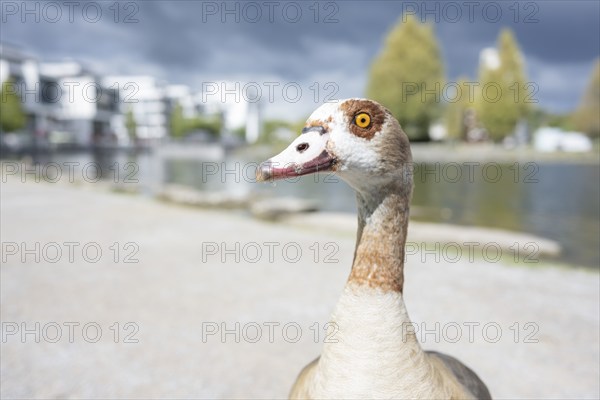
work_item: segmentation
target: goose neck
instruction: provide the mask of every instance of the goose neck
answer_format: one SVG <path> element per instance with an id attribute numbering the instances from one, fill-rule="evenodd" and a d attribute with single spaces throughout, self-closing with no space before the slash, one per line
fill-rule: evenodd
<path id="1" fill-rule="evenodd" d="M 352 270 L 347 284 L 373 287 L 385 292 L 394 291 L 402 294 L 403 282 L 404 252 L 408 225 L 411 190 L 405 190 L 401 187 L 391 185 L 372 192 L 357 192 L 358 212 L 358 226 L 357 239 Z"/>

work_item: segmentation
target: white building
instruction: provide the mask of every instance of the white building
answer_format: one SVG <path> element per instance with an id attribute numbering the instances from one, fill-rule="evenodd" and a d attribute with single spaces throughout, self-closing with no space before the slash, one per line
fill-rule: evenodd
<path id="1" fill-rule="evenodd" d="M 27 125 L 25 131 L 32 133 L 37 143 L 86 145 L 114 142 L 114 130 L 113 117 L 118 111 L 118 93 L 114 90 L 102 86 L 97 75 L 75 62 L 42 63 L 18 49 L 0 44 L 0 79 L 2 83 L 10 79 L 14 84 L 14 88 L 21 98 L 22 104 L 27 117 Z"/>
<path id="2" fill-rule="evenodd" d="M 103 79 L 104 86 L 117 90 L 120 95 L 120 112 L 125 115 L 131 110 L 136 124 L 136 135 L 138 139 L 145 141 L 155 141 L 166 137 L 168 133 L 168 128 L 167 105 L 165 101 L 165 85 L 160 83 L 154 78 L 150 76 L 108 76 Z"/>
<path id="3" fill-rule="evenodd" d="M 245 86 L 239 82 L 216 82 L 210 87 L 218 91 L 204 94 L 199 93 L 198 97 L 202 98 L 201 102 L 207 114 L 221 113 L 223 116 L 224 132 L 229 133 L 242 129 L 245 131 L 245 141 L 248 143 L 255 143 L 258 139 L 262 129 L 262 105 L 260 99 L 256 99 L 256 95 L 248 93 L 244 90 Z"/>
<path id="4" fill-rule="evenodd" d="M 169 111 L 172 111 L 177 104 L 181 105 L 184 118 L 193 118 L 203 111 L 202 110 L 191 90 L 187 85 L 169 85 L 165 87 L 164 94 Z"/>
<path id="5" fill-rule="evenodd" d="M 48 119 L 47 127 L 50 142 L 58 143 L 63 142 L 86 146 L 92 144 L 107 144 L 115 142 L 118 137 L 115 132 L 119 127 L 114 116 L 119 113 L 118 104 L 118 90 L 102 86 L 100 79 L 97 75 L 81 66 L 79 63 L 69 61 L 57 63 L 40 63 L 40 96 L 43 104 L 48 104 L 44 117 Z"/>
<path id="6" fill-rule="evenodd" d="M 53 144 L 73 144 L 81 146 L 104 144 L 130 144 L 131 140 L 127 125 L 127 116 L 131 111 L 136 127 L 136 138 L 144 142 L 154 142 L 169 136 L 170 115 L 176 104 L 182 105 L 184 118 L 207 116 L 222 118 L 224 133 L 232 138 L 234 132 L 244 129 L 246 142 L 253 143 L 257 141 L 262 128 L 261 101 L 250 101 L 241 94 L 226 95 L 231 87 L 241 87 L 240 83 L 222 82 L 218 87 L 224 91 L 206 97 L 200 92 L 195 93 L 186 85 L 167 85 L 150 76 L 107 76 L 102 78 L 79 63 L 72 61 L 44 63 L 14 47 L 0 45 L 0 84 L 10 79 L 14 82 L 15 93 L 20 95 L 27 117 L 27 125 L 24 130 L 31 133 L 38 143 L 45 142 Z"/>

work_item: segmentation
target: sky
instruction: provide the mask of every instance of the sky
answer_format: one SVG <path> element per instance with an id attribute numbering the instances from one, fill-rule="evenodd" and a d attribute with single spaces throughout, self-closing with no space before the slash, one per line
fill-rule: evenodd
<path id="1" fill-rule="evenodd" d="M 364 96 L 370 63 L 381 50 L 387 33 L 406 15 L 411 14 L 433 25 L 440 45 L 446 78 L 451 83 L 461 76 L 476 79 L 480 50 L 495 45 L 499 30 L 509 26 L 514 32 L 524 54 L 528 79 L 538 89 L 534 96 L 541 108 L 562 114 L 575 108 L 589 79 L 593 65 L 600 52 L 600 2 L 596 1 L 353 1 L 252 1 L 248 2 L 230 1 L 32 1 L 26 2 L 1 0 L 0 41 L 20 47 L 44 61 L 78 60 L 101 74 L 133 75 L 148 74 L 170 83 L 190 85 L 194 90 L 205 89 L 212 100 L 235 97 L 236 87 L 238 95 L 252 97 L 259 93 L 267 117 L 289 119 L 305 118 L 316 107 L 329 99 Z"/>

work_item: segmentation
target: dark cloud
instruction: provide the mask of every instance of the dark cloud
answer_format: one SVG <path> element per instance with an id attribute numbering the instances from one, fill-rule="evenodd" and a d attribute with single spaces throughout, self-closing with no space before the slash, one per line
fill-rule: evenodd
<path id="1" fill-rule="evenodd" d="M 357 95 L 366 81 L 366 72 L 372 59 L 381 48 L 385 36 L 404 12 L 415 12 L 434 25 L 440 42 L 448 78 L 452 80 L 461 75 L 476 76 L 479 53 L 482 48 L 494 45 L 500 29 L 506 25 L 514 31 L 528 62 L 531 76 L 552 89 L 541 92 L 540 104 L 564 111 L 574 106 L 587 79 L 586 73 L 599 53 L 600 41 L 599 21 L 600 1 L 477 2 L 470 16 L 467 2 L 360 1 L 314 2 L 249 2 L 149 1 L 136 3 L 138 8 L 121 1 L 118 17 L 110 7 L 114 2 L 98 2 L 104 12 L 99 21 L 92 23 L 82 13 L 85 1 L 75 13 L 73 22 L 68 21 L 64 2 L 58 1 L 63 7 L 63 17 L 55 24 L 42 19 L 36 23 L 29 14 L 26 23 L 21 22 L 21 14 L 9 15 L 5 4 L 12 3 L 21 8 L 21 2 L 2 2 L 1 40 L 19 44 L 45 61 L 68 57 L 88 61 L 104 71 L 115 73 L 152 73 L 169 82 L 197 85 L 205 79 L 276 79 L 309 83 L 315 79 L 336 79 L 340 87 L 340 94 Z M 569 80 L 569 85 L 558 85 L 552 81 L 557 75 Z M 221 4 L 239 14 L 225 13 L 222 23 Z M 556 100 L 560 88 L 570 91 Z M 127 15 L 138 22 L 125 23 Z M 42 8 L 49 3 L 32 2 Z M 294 22 L 299 8 L 303 14 Z M 560 74 L 577 72 L 577 77 Z"/>

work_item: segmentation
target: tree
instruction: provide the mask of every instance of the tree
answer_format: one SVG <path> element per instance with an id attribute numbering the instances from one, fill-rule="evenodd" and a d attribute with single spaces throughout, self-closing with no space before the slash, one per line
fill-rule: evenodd
<path id="1" fill-rule="evenodd" d="M 573 123 L 576 128 L 577 129 L 593 137 L 600 137 L 600 57 L 596 61 L 590 80 L 578 107 L 573 116 Z"/>
<path id="2" fill-rule="evenodd" d="M 183 113 L 183 107 L 177 102 L 173 108 L 170 118 L 170 133 L 173 138 L 181 138 L 185 135 L 186 131 L 186 122 Z"/>
<path id="3" fill-rule="evenodd" d="M 474 107 L 474 100 L 469 92 L 469 87 L 465 78 L 459 78 L 455 86 L 457 91 L 451 95 L 448 95 L 449 99 L 445 109 L 444 120 L 447 130 L 448 138 L 453 139 L 461 140 L 465 139 L 467 127 L 465 123 L 466 111 Z"/>
<path id="4" fill-rule="evenodd" d="M 385 105 L 400 122 L 408 136 L 414 139 L 427 139 L 429 126 L 433 119 L 439 116 L 441 91 L 444 73 L 438 44 L 432 26 L 420 23 L 411 15 L 402 17 L 386 38 L 383 50 L 376 58 L 371 66 L 369 80 L 367 88 L 367 96 Z"/>
<path id="5" fill-rule="evenodd" d="M 183 112 L 183 108 L 180 103 L 177 102 L 173 108 L 170 117 L 170 132 L 172 137 L 179 139 L 184 137 L 189 133 L 195 130 L 202 130 L 208 132 L 214 136 L 218 136 L 220 134 L 222 127 L 222 122 L 219 115 L 211 116 L 197 116 L 190 118 L 186 118 Z"/>
<path id="6" fill-rule="evenodd" d="M 518 121 L 526 117 L 531 108 L 529 104 L 535 102 L 531 97 L 531 85 L 527 83 L 524 68 L 524 60 L 514 35 L 509 29 L 505 28 L 501 32 L 498 39 L 497 48 L 498 62 L 484 62 L 480 65 L 479 78 L 480 85 L 477 91 L 477 101 L 476 108 L 478 117 L 492 139 L 500 140 L 507 136 L 512 134 Z"/>
<path id="7" fill-rule="evenodd" d="M 133 111 L 131 107 L 130 107 L 127 112 L 125 116 L 125 126 L 127 130 L 130 140 L 134 143 L 137 138 L 137 125 Z"/>
<path id="8" fill-rule="evenodd" d="M 190 118 L 185 120 L 185 133 L 194 130 L 203 130 L 208 132 L 214 136 L 218 136 L 221 132 L 222 126 L 223 125 L 220 116 L 216 115 L 217 116 L 207 116 Z"/>
<path id="9" fill-rule="evenodd" d="M 282 140 L 276 136 L 276 133 L 279 129 L 290 130 L 290 136 L 295 137 L 299 135 L 306 122 L 306 117 L 295 121 L 290 121 L 279 119 L 273 119 L 264 121 L 263 128 L 259 137 L 259 142 L 270 144 L 282 142 L 282 141 L 289 145 L 289 138 Z"/>
<path id="10" fill-rule="evenodd" d="M 10 132 L 17 131 L 24 128 L 26 124 L 26 116 L 23 110 L 20 98 L 14 89 L 15 89 L 15 83 L 10 79 L 3 82 L 0 92 L 0 130 L 3 131 Z"/>

